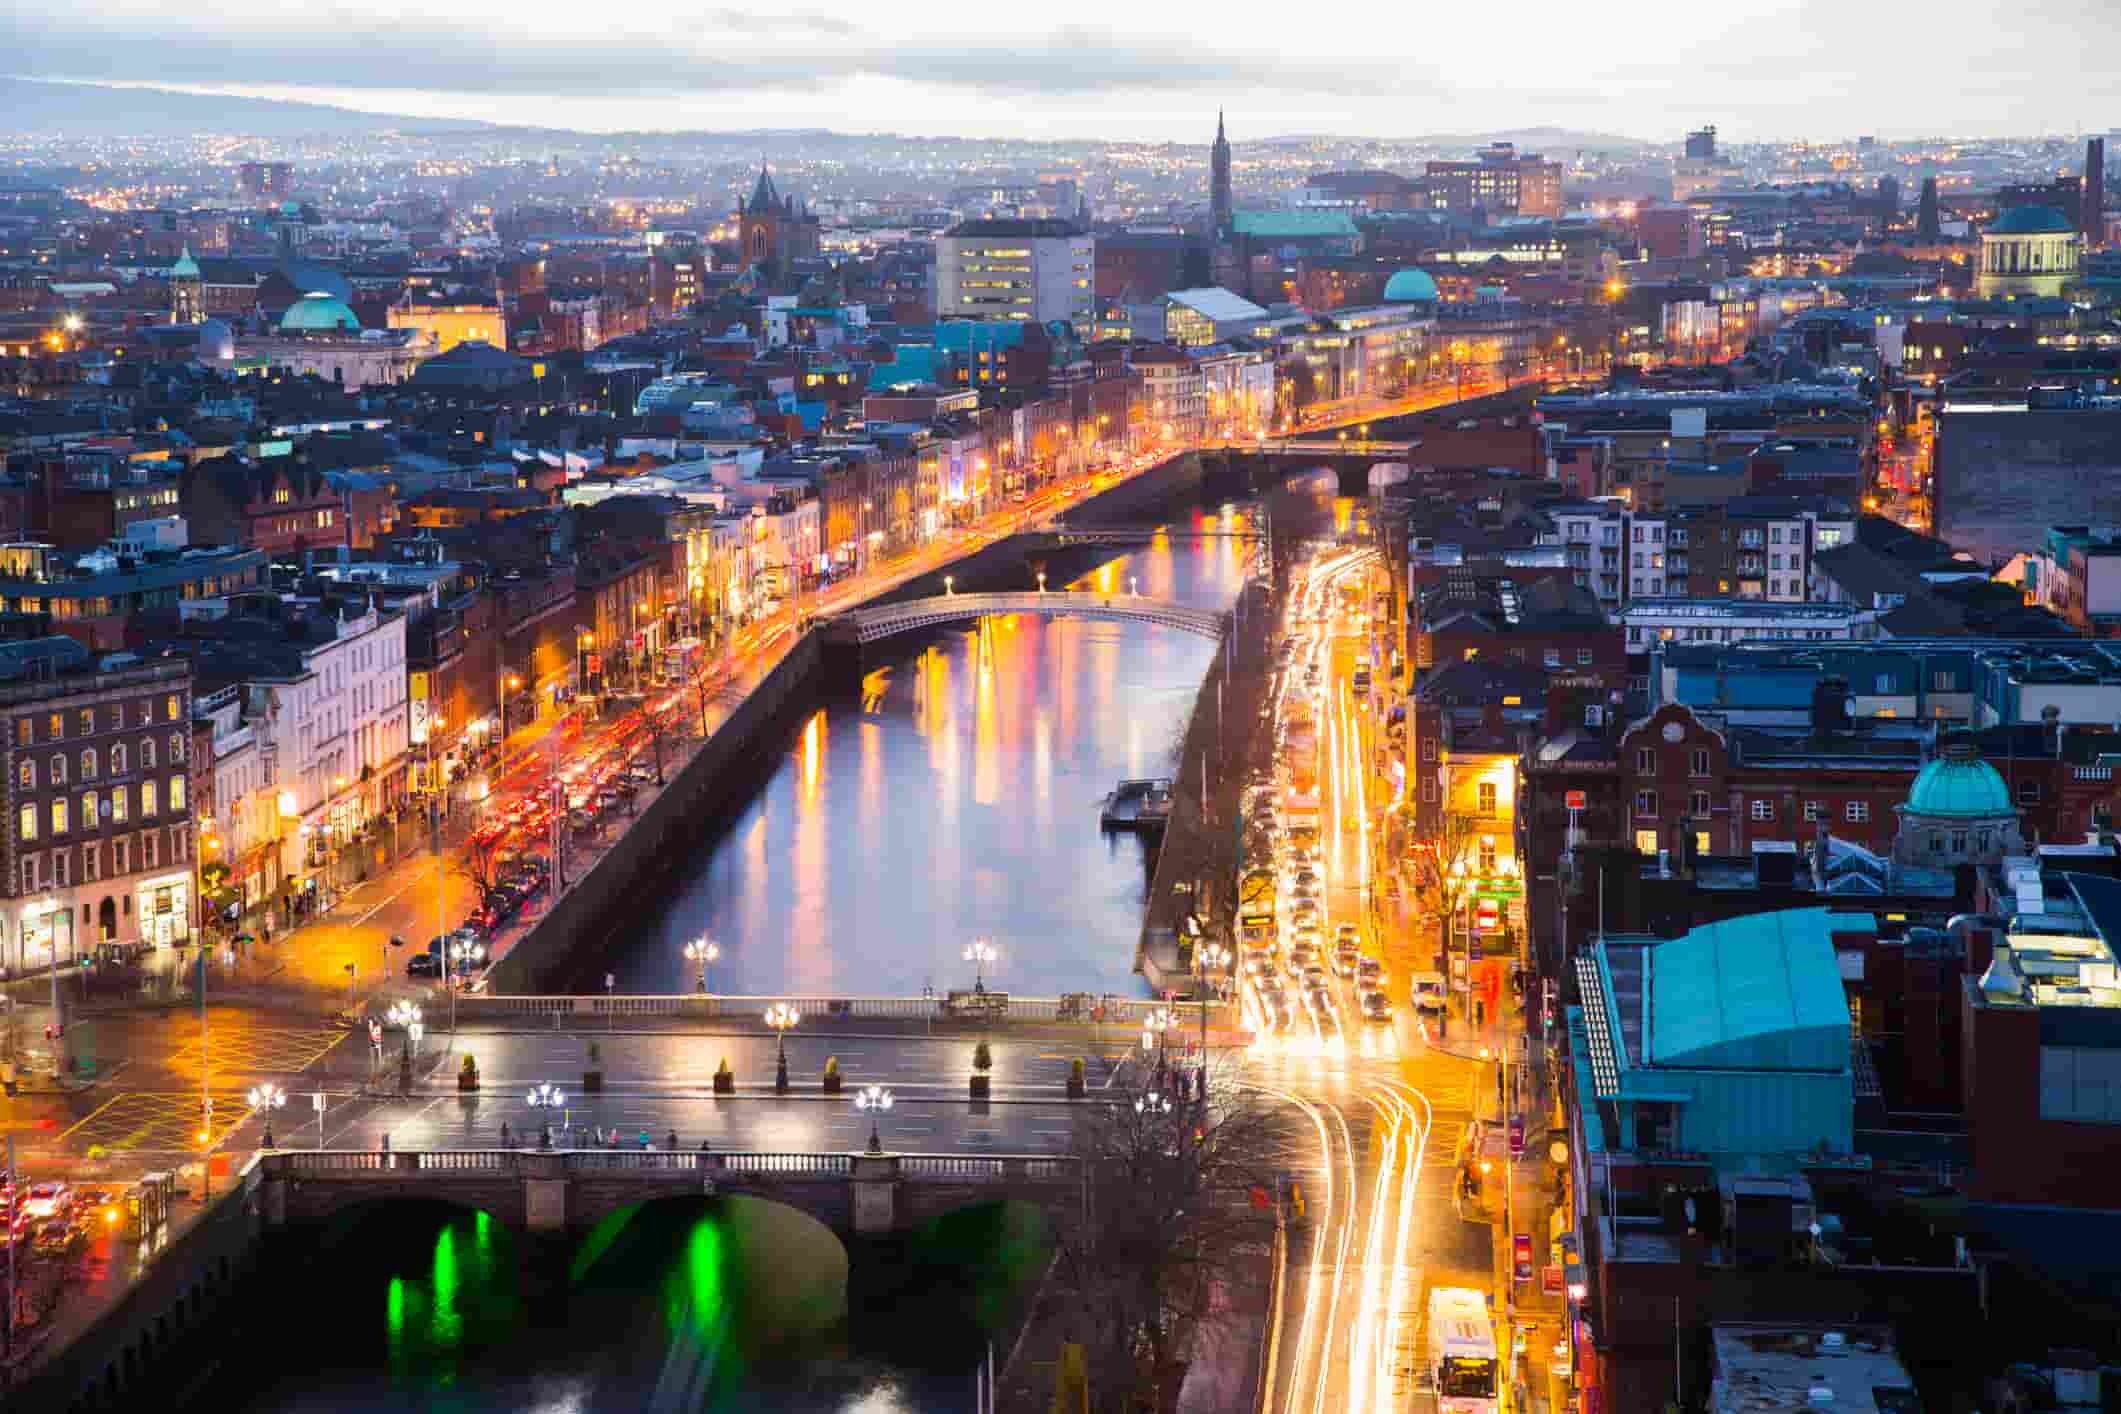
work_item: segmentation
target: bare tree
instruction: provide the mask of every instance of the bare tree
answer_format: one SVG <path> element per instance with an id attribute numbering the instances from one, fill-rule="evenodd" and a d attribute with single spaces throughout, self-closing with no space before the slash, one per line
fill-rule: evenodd
<path id="1" fill-rule="evenodd" d="M 1439 918 L 1438 948 L 1448 951 L 1451 921 L 1476 880 L 1483 836 L 1495 833 L 1491 825 L 1482 819 L 1447 810 L 1434 837 L 1418 845 L 1414 878 L 1416 898 L 1421 908 Z"/>
<path id="2" fill-rule="evenodd" d="M 1252 1277 L 1246 1261 L 1272 1239 L 1272 1213 L 1254 1204 L 1255 1191 L 1273 1192 L 1289 1133 L 1286 1122 L 1229 1069 L 1210 1076 L 1208 1103 L 1155 1092 L 1118 1092 L 1112 1102 L 1090 1106 L 1078 1115 L 1072 1150 L 1084 1164 L 1088 1189 L 1086 1223 L 1063 1246 L 1054 1274 L 1066 1339 L 1085 1348 L 1092 1409 L 1099 1414 L 1126 1414 L 1167 1408 L 1176 1395 L 1177 1375 L 1209 1324 L 1224 1318 L 1210 1307 L 1214 1289 L 1241 1289 Z"/>
<path id="3" fill-rule="evenodd" d="M 482 909 L 490 902 L 501 881 L 504 837 L 499 835 L 483 839 L 475 835 L 459 853 L 452 867 L 452 872 L 472 883 L 477 890 Z"/>

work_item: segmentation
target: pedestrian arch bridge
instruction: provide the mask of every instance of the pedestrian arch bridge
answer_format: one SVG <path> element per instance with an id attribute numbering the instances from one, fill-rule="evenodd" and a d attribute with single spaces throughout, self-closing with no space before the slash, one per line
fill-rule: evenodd
<path id="1" fill-rule="evenodd" d="M 997 615 L 1036 614 L 1052 617 L 1067 616 L 1144 623 L 1174 628 L 1208 638 L 1221 638 L 1228 619 L 1223 613 L 1139 595 L 1057 590 L 1027 592 L 947 594 L 857 609 L 834 617 L 825 631 L 829 641 L 862 645 L 904 633 Z"/>
<path id="2" fill-rule="evenodd" d="M 911 1228 L 954 1210 L 1004 1200 L 1030 1202 L 1044 1210 L 1060 1232 L 1075 1228 L 1086 1194 L 1079 1160 L 1071 1156 L 505 1149 L 501 1150 L 389 1151 L 342 1150 L 270 1151 L 259 1156 L 253 1172 L 266 1225 L 325 1219 L 354 1204 L 405 1198 L 439 1201 L 488 1212 L 505 1223 L 530 1231 L 583 1230 L 622 1208 L 659 1198 L 747 1195 L 797 1208 L 842 1234 L 878 1235 Z"/>

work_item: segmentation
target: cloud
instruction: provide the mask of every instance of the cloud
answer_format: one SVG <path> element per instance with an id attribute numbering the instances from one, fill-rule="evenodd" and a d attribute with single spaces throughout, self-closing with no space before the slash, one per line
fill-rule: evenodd
<path id="1" fill-rule="evenodd" d="M 769 16 L 713 8 L 643 29 L 619 20 L 599 33 L 502 36 L 448 19 L 381 26 L 338 12 L 344 26 L 321 30 L 277 17 L 231 23 L 212 30 L 85 24 L 64 13 L 37 15 L 21 33 L 20 59 L 9 67 L 20 76 L 198 85 L 282 83 L 349 89 L 410 89 L 550 95 L 824 89 L 861 76 L 999 94 L 1069 97 L 1158 88 L 1384 97 L 1419 89 L 1432 96 L 1443 86 L 1437 74 L 1420 66 L 1369 58 L 1330 62 L 1209 49 L 1185 37 L 1135 36 L 1071 25 L 1019 41 L 981 35 L 961 44 L 891 43 L 832 16 L 807 12 Z"/>

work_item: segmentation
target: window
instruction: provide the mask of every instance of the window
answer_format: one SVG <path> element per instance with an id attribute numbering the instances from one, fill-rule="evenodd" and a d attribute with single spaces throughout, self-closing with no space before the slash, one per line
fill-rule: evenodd
<path id="1" fill-rule="evenodd" d="M 63 738 L 63 714 L 54 712 L 48 715 L 47 724 L 47 740 L 56 741 Z"/>
<path id="2" fill-rule="evenodd" d="M 1656 751 L 1652 748 L 1644 747 L 1637 749 L 1635 763 L 1637 773 L 1644 775 L 1656 775 L 1657 767 Z"/>
<path id="3" fill-rule="evenodd" d="M 186 747 L 184 733 L 177 732 L 170 735 L 169 742 L 169 759 L 173 762 L 182 762 L 185 758 Z"/>
<path id="4" fill-rule="evenodd" d="M 1559 670 L 1563 665 L 1561 650 L 1557 648 L 1547 648 L 1543 654 L 1544 666 L 1549 670 Z"/>
<path id="5" fill-rule="evenodd" d="M 87 748 L 82 751 L 80 758 L 80 775 L 82 780 L 94 780 L 98 774 L 98 756 L 94 748 Z"/>
<path id="6" fill-rule="evenodd" d="M 41 856 L 33 853 L 23 855 L 21 867 L 23 890 L 33 891 L 41 887 Z"/>
<path id="7" fill-rule="evenodd" d="M 1434 803 L 1437 798 L 1437 782 L 1432 778 L 1425 776 L 1421 781 L 1420 799 L 1426 803 Z"/>
<path id="8" fill-rule="evenodd" d="M 1802 816 L 1806 822 L 1815 822 L 1822 816 L 1822 802 L 1809 800 L 1803 803 Z"/>
<path id="9" fill-rule="evenodd" d="M 1697 818 L 1707 817 L 1711 812 L 1711 802 L 1709 793 L 1705 791 L 1693 791 L 1689 799 L 1689 814 Z"/>
<path id="10" fill-rule="evenodd" d="M 112 821 L 123 822 L 129 818 L 128 811 L 129 791 L 123 786 L 112 789 L 109 797 Z"/>
<path id="11" fill-rule="evenodd" d="M 90 790 L 83 792 L 80 800 L 82 827 L 86 830 L 94 830 L 100 822 L 100 801 L 98 792 Z"/>
<path id="12" fill-rule="evenodd" d="M 1844 820 L 1850 823 L 1867 823 L 1870 818 L 1870 807 L 1868 801 L 1858 800 L 1850 800 L 1844 804 Z"/>
<path id="13" fill-rule="evenodd" d="M 1697 855 L 1706 855 L 1711 852 L 1710 831 L 1702 830 L 1695 833 L 1695 847 Z"/>
<path id="14" fill-rule="evenodd" d="M 179 695 L 167 695 L 164 701 L 164 711 L 165 719 L 172 722 L 179 720 L 181 713 Z"/>
<path id="15" fill-rule="evenodd" d="M 1956 831 L 1952 834 L 1951 841 L 1952 851 L 1958 855 L 1964 855 L 1967 849 L 1968 839 L 1967 831 Z"/>
<path id="16" fill-rule="evenodd" d="M 34 743 L 34 718 L 27 716 L 18 720 L 17 727 L 16 740 L 18 745 L 28 745 Z"/>
<path id="17" fill-rule="evenodd" d="M 70 850 L 54 850 L 51 855 L 52 875 L 52 883 L 56 886 L 64 887 L 70 884 Z"/>
<path id="18" fill-rule="evenodd" d="M 1605 710 L 1602 704 L 1587 704 L 1584 709 L 1584 722 L 1586 727 L 1595 728 L 1602 727 L 1605 720 Z"/>
<path id="19" fill-rule="evenodd" d="M 1478 811 L 1483 814 L 1495 814 L 1498 804 L 1498 789 L 1496 783 L 1482 780 L 1477 787 Z"/>
<path id="20" fill-rule="evenodd" d="M 36 784 L 36 769 L 33 761 L 25 759 L 18 765 L 18 786 L 27 789 L 34 788 Z"/>
<path id="21" fill-rule="evenodd" d="M 101 847 L 92 843 L 84 847 L 82 857 L 82 873 L 84 882 L 97 882 L 101 876 Z"/>
<path id="22" fill-rule="evenodd" d="M 175 775 L 169 779 L 169 807 L 174 814 L 184 810 L 186 791 L 185 776 Z"/>
<path id="23" fill-rule="evenodd" d="M 1420 759 L 1425 762 L 1433 762 L 1436 758 L 1436 743 L 1433 737 L 1423 738 L 1420 747 Z"/>
<path id="24" fill-rule="evenodd" d="M 1576 661 L 1579 666 L 1589 666 L 1593 661 L 1593 651 L 1589 648 L 1580 647 L 1576 651 Z"/>
<path id="25" fill-rule="evenodd" d="M 18 835 L 21 840 L 30 841 L 37 839 L 39 831 L 39 822 L 37 809 L 35 803 L 25 803 L 20 807 L 18 815 Z"/>
<path id="26" fill-rule="evenodd" d="M 123 775 L 128 769 L 126 749 L 122 743 L 113 745 L 110 749 L 110 769 L 114 775 Z"/>
<path id="27" fill-rule="evenodd" d="M 1874 679 L 1874 689 L 1877 694 L 1886 695 L 1894 692 L 1894 681 L 1892 675 L 1888 673 L 1877 673 Z"/>
<path id="28" fill-rule="evenodd" d="M 1644 855 L 1655 855 L 1658 850 L 1658 832 L 1653 828 L 1635 830 L 1634 840 L 1636 853 Z"/>
<path id="29" fill-rule="evenodd" d="M 1955 671 L 1949 670 L 1937 670 L 1932 673 L 1932 690 L 1942 692 L 1951 692 L 1957 690 L 1957 676 Z"/>
<path id="30" fill-rule="evenodd" d="M 1653 790 L 1642 790 L 1635 793 L 1635 812 L 1638 817 L 1655 817 L 1658 813 L 1658 793 Z"/>
<path id="31" fill-rule="evenodd" d="M 2017 794 L 2020 805 L 2035 805 L 2040 802 L 2042 795 L 2041 784 L 2033 779 L 2018 783 Z"/>
<path id="32" fill-rule="evenodd" d="M 51 833 L 55 836 L 64 835 L 69 831 L 70 803 L 65 797 L 57 797 L 50 802 Z"/>
<path id="33" fill-rule="evenodd" d="M 158 841 L 159 831 L 147 830 L 141 834 L 141 869 L 152 869 L 158 866 Z"/>
<path id="34" fill-rule="evenodd" d="M 1493 836 L 1481 836 L 1476 855 L 1477 868 L 1482 875 L 1493 875 L 1497 866 L 1497 846 Z"/>
<path id="35" fill-rule="evenodd" d="M 157 756 L 155 742 L 152 737 L 142 738 L 140 747 L 141 765 L 143 769 L 153 769 L 157 764 Z"/>
<path id="36" fill-rule="evenodd" d="M 50 761 L 50 783 L 54 785 L 64 785 L 67 780 L 67 762 L 63 753 L 52 757 Z"/>
<path id="37" fill-rule="evenodd" d="M 121 876 L 129 872 L 129 841 L 121 838 L 112 842 L 112 875 Z"/>
<path id="38" fill-rule="evenodd" d="M 1705 748 L 1696 748 L 1690 754 L 1690 775 L 1704 778 L 1710 774 L 1710 752 Z"/>
<path id="39" fill-rule="evenodd" d="M 1755 798 L 1750 805 L 1750 818 L 1757 822 L 1765 822 L 1772 821 L 1775 817 L 1775 809 L 1772 801 L 1766 798 Z"/>
<path id="40" fill-rule="evenodd" d="M 2082 1123 L 2121 1124 L 2121 1051 L 2100 1047 L 2068 1047 L 2043 1045 L 2040 1049 L 2039 1116 L 2045 1120 Z"/>
<path id="41" fill-rule="evenodd" d="M 82 709 L 79 713 L 79 735 L 88 736 L 93 734 L 95 730 L 93 709 Z"/>

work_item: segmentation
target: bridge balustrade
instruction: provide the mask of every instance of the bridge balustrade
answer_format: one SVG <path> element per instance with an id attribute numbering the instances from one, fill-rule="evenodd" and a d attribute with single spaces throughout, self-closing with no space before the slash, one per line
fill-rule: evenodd
<path id="1" fill-rule="evenodd" d="M 746 995 L 692 994 L 645 996 L 468 994 L 459 998 L 459 1016 L 467 1021 L 517 1016 L 584 1017 L 594 1019 L 642 1018 L 757 1019 L 774 1004 L 793 1005 L 806 1020 L 862 1019 L 917 1021 L 949 1018 L 946 996 L 884 996 Z M 992 1019 L 1026 1022 L 1135 1025 L 1160 1009 L 1170 1012 L 1178 1024 L 1199 1025 L 1199 1002 L 1166 1002 L 1150 998 L 1032 997 L 1009 994 L 1005 1011 Z M 1211 1003 L 1210 1020 L 1213 1025 L 1228 1008 Z"/>

